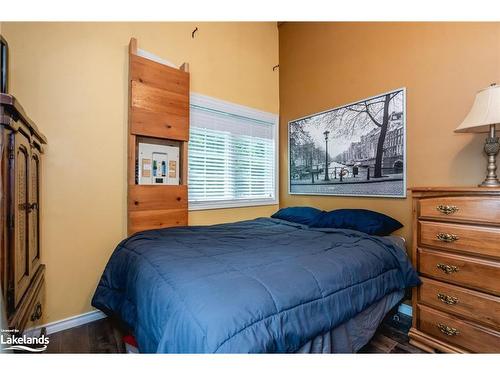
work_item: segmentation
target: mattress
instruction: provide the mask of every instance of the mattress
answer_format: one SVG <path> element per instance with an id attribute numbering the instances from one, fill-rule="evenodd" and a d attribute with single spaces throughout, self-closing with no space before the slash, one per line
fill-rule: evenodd
<path id="1" fill-rule="evenodd" d="M 131 329 L 137 339 L 141 353 L 296 353 L 310 341 L 335 329 L 393 293 L 418 284 L 419 280 L 404 250 L 390 239 L 368 235 L 352 230 L 313 228 L 277 219 L 261 218 L 242 222 L 200 227 L 192 226 L 147 231 L 136 234 L 122 241 L 114 251 L 104 271 L 91 303 L 107 314 L 117 317 Z"/>

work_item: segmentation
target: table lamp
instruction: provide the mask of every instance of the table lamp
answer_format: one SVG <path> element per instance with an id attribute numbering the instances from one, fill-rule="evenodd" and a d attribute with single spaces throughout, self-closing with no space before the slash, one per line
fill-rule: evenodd
<path id="1" fill-rule="evenodd" d="M 464 120 L 454 131 L 460 133 L 472 132 L 475 133 L 489 133 L 485 141 L 484 150 L 488 157 L 487 174 L 485 180 L 478 186 L 483 187 L 500 187 L 500 182 L 497 178 L 496 171 L 496 156 L 500 149 L 499 138 L 495 135 L 496 128 L 500 122 L 500 86 L 493 84 L 488 87 L 479 91 L 476 95 L 472 108 Z"/>

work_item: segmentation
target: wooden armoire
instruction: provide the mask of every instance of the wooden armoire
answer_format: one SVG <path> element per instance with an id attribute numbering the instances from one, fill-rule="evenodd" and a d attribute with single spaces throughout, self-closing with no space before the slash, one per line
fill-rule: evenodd
<path id="1" fill-rule="evenodd" d="M 45 268 L 40 259 L 40 189 L 42 145 L 46 143 L 46 139 L 26 114 L 19 102 L 12 95 L 0 93 L 0 159 L 1 169 L 0 192 L 0 269 L 2 296 L 5 302 L 8 327 L 16 330 L 19 335 L 27 326 L 36 325 L 43 315 L 44 279 Z"/>

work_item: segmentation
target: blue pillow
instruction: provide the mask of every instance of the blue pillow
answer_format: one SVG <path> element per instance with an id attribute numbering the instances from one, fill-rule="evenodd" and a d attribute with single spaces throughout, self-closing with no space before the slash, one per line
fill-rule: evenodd
<path id="1" fill-rule="evenodd" d="M 282 208 L 270 217 L 297 223 L 308 225 L 317 220 L 325 212 L 315 208 L 311 207 L 290 207 L 286 208 Z"/>
<path id="2" fill-rule="evenodd" d="M 313 227 L 320 228 L 329 228 L 352 229 L 372 235 L 385 236 L 390 234 L 394 231 L 403 227 L 403 225 L 398 221 L 386 215 L 373 211 L 362 209 L 339 209 L 325 213 L 317 218 L 318 219 L 309 226 Z"/>

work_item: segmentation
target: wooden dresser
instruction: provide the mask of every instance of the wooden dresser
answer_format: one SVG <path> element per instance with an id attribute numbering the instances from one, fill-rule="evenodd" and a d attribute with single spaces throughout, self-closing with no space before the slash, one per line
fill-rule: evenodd
<path id="1" fill-rule="evenodd" d="M 42 146 L 47 140 L 25 113 L 23 109 L 13 96 L 0 93 L 0 161 L 1 169 L 0 192 L 0 277 L 2 293 L 7 309 L 7 323 L 9 328 L 17 330 L 16 334 L 21 334 L 28 325 L 36 325 L 42 316 L 44 304 L 44 278 L 45 266 L 41 264 L 40 239 L 40 188 Z"/>
<path id="2" fill-rule="evenodd" d="M 476 352 L 481 353 L 500 353 L 500 188 L 476 188 L 413 188 L 413 235 L 412 260 L 422 280 L 422 285 L 414 289 L 412 298 L 413 312 L 413 324 L 409 333 L 410 343 L 427 351 L 462 353 Z"/>

